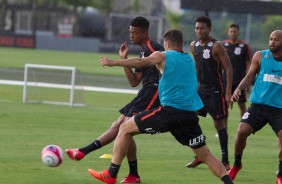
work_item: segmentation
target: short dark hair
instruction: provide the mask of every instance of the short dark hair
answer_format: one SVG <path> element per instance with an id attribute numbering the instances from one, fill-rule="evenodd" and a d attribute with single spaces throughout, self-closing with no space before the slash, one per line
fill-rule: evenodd
<path id="1" fill-rule="evenodd" d="M 130 26 L 142 28 L 144 28 L 148 30 L 150 25 L 149 21 L 145 18 L 141 16 L 137 17 L 135 17 L 135 18 L 131 20 Z"/>
<path id="2" fill-rule="evenodd" d="M 208 26 L 206 27 L 209 27 L 210 28 L 212 24 L 211 21 L 211 19 L 209 17 L 205 16 L 201 16 L 196 19 L 196 24 L 197 22 L 204 23 Z"/>
<path id="3" fill-rule="evenodd" d="M 233 28 L 233 27 L 238 29 L 239 31 L 240 29 L 239 25 L 233 23 L 233 24 L 230 25 L 229 28 Z"/>
<path id="4" fill-rule="evenodd" d="M 172 44 L 176 46 L 181 47 L 183 46 L 183 36 L 182 31 L 175 29 L 169 29 L 171 30 L 167 30 L 164 34 L 164 40 L 168 41 Z"/>

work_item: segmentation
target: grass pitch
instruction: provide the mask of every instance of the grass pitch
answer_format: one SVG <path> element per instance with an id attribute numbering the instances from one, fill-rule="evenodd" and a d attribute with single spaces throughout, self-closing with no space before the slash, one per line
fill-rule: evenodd
<path id="1" fill-rule="evenodd" d="M 38 104 L 22 104 L 22 87 L 16 86 L 0 85 L 0 156 L 0 183 L 11 184 L 28 184 L 32 183 L 47 184 L 54 183 L 58 184 L 99 183 L 88 174 L 88 168 L 99 170 L 107 169 L 111 160 L 98 158 L 103 154 L 112 152 L 113 143 L 90 154 L 81 161 L 73 161 L 68 159 L 66 155 L 62 164 L 56 168 L 49 168 L 42 163 L 40 155 L 42 148 L 49 144 L 56 144 L 63 148 L 73 148 L 85 146 L 110 127 L 111 123 L 119 116 L 118 109 L 132 99 L 135 95 L 94 92 L 85 92 L 85 98 L 88 105 L 84 107 L 75 107 Z M 193 154 L 190 149 L 178 144 L 170 133 L 154 135 L 141 135 L 135 136 L 138 149 L 138 155 L 139 171 L 143 184 L 181 184 L 185 183 L 210 184 L 222 183 L 219 179 L 212 175 L 206 165 L 201 165 L 195 169 L 189 169 L 185 167 L 186 163 L 192 160 Z M 235 184 L 269 184 L 274 183 L 278 166 L 277 150 L 277 139 L 268 125 L 263 130 L 249 137 L 247 145 L 243 158 L 243 168 L 235 180 Z M 200 118 L 201 126 L 207 138 L 207 144 L 214 155 L 220 158 L 220 152 L 219 143 L 211 118 Z M 233 163 L 233 155 L 234 139 L 240 118 L 236 103 L 234 109 L 230 111 L 229 124 L 229 148 L 230 162 Z M 128 174 L 128 166 L 125 158 L 120 171 L 118 181 Z M 46 51 L 52 59 L 58 52 Z M 82 58 L 87 57 L 92 58 L 91 54 L 80 54 Z M 27 56 L 32 52 L 40 56 L 36 51 L 27 50 Z M 12 67 L 23 67 L 23 60 L 21 63 Z M 10 53 L 23 51 L 19 48 Z M 77 55 L 74 53 L 62 53 L 66 55 Z M 59 58 L 68 57 L 58 55 Z M 0 62 L 3 67 L 3 63 L 1 57 Z M 1 47 L 0 52 L 4 52 Z M 35 57 L 31 54 L 31 58 Z"/>

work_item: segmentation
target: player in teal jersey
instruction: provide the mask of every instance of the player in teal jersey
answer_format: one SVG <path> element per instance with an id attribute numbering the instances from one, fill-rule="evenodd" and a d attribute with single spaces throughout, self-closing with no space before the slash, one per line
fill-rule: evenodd
<path id="1" fill-rule="evenodd" d="M 234 180 L 237 174 L 242 167 L 242 157 L 246 144 L 247 139 L 251 134 L 256 132 L 263 128 L 268 123 L 272 128 L 278 138 L 280 145 L 282 144 L 282 30 L 276 30 L 271 33 L 269 40 L 269 48 L 270 49 L 256 52 L 254 56 L 249 70 L 247 74 L 240 83 L 233 94 L 233 99 L 238 100 L 241 94 L 241 91 L 247 88 L 251 83 L 257 73 L 257 76 L 254 87 L 251 93 L 250 100 L 252 104 L 242 118 L 238 128 L 235 140 L 235 157 L 234 164 L 229 173 L 230 177 Z M 282 151 L 281 146 L 279 148 L 279 167 L 276 179 L 276 184 L 282 184 Z"/>
<path id="2" fill-rule="evenodd" d="M 206 145 L 205 138 L 199 125 L 196 111 L 204 106 L 196 90 L 198 85 L 194 63 L 191 57 L 182 51 L 183 43 L 183 39 L 182 32 L 178 30 L 168 30 L 164 35 L 164 46 L 166 51 L 162 52 L 156 51 L 148 57 L 116 60 L 112 60 L 101 56 L 100 62 L 104 66 L 120 66 L 133 67 L 156 66 L 162 75 L 159 84 L 159 96 L 161 104 L 160 106 L 150 110 L 146 110 L 137 114 L 120 126 L 119 132 L 114 144 L 113 153 L 113 157 L 109 169 L 99 172 L 89 169 L 89 173 L 95 178 L 107 184 L 115 184 L 117 175 L 123 159 L 128 149 L 133 136 L 139 134 L 153 134 L 169 132 L 176 138 L 178 142 L 184 145 L 189 146 L 198 157 L 209 166 L 210 170 L 226 184 L 233 184 L 224 166 L 220 160 L 213 156 Z"/>

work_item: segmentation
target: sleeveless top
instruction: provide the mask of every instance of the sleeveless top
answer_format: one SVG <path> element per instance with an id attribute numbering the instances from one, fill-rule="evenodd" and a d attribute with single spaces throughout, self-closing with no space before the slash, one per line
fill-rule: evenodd
<path id="1" fill-rule="evenodd" d="M 159 80 L 159 72 L 156 67 L 157 66 L 150 66 L 148 67 L 144 67 L 135 69 L 135 72 L 140 72 L 143 74 L 142 79 L 142 85 L 143 87 L 147 87 L 158 86 Z M 140 54 L 140 58 L 148 57 L 151 54 L 155 51 L 164 51 L 164 49 L 161 45 L 156 42 L 149 39 L 148 39 L 145 46 L 143 50 Z"/>
<path id="2" fill-rule="evenodd" d="M 247 71 L 246 72 L 247 67 L 246 63 L 251 60 L 251 52 L 250 48 L 248 44 L 241 40 L 239 40 L 239 42 L 235 44 L 233 44 L 232 45 L 231 40 L 225 40 L 224 42 L 223 40 L 223 45 L 230 59 L 231 65 L 232 63 L 233 75 L 233 83 L 236 83 L 236 87 L 245 76 Z"/>
<path id="3" fill-rule="evenodd" d="M 270 50 L 263 50 L 262 53 L 262 57 L 260 65 L 260 70 L 256 79 L 255 84 L 252 90 L 250 97 L 250 101 L 255 104 L 261 104 L 279 108 L 282 108 L 282 61 L 277 61 L 274 59 Z"/>
<path id="4" fill-rule="evenodd" d="M 162 76 L 160 80 L 158 90 L 159 90 L 159 94 L 161 105 L 170 106 L 182 110 L 190 111 L 194 111 L 198 110 L 204 106 L 197 92 L 197 85 L 198 85 L 194 63 L 190 55 L 186 53 L 173 50 L 168 51 L 164 51 L 166 59 L 165 60 L 165 64 Z"/>
<path id="5" fill-rule="evenodd" d="M 199 81 L 199 92 L 203 92 L 208 91 L 208 92 L 215 91 L 220 91 L 224 94 L 224 89 L 222 79 L 222 69 L 221 64 L 214 59 L 212 55 L 212 51 L 214 43 L 214 42 L 218 41 L 212 38 L 211 38 L 210 39 L 206 44 L 202 46 L 200 45 L 200 41 L 195 41 L 194 46 L 194 56 L 196 65 L 198 81 Z"/>

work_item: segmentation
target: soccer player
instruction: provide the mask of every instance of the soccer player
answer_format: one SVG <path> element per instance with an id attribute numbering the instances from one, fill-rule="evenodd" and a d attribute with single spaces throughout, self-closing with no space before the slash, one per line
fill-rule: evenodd
<path id="1" fill-rule="evenodd" d="M 204 104 L 204 108 L 199 111 L 199 115 L 204 116 L 209 113 L 213 120 L 219 139 L 221 149 L 222 157 L 222 161 L 228 171 L 230 169 L 228 155 L 228 144 L 227 121 L 227 109 L 229 104 L 231 100 L 232 72 L 232 67 L 227 54 L 222 44 L 218 41 L 213 38 L 209 35 L 211 31 L 211 19 L 205 16 L 201 16 L 196 19 L 195 28 L 195 32 L 198 40 L 191 42 L 190 48 L 195 60 L 198 80 L 199 81 L 198 92 Z M 189 168 L 193 168 L 204 162 L 196 156 L 192 162 L 185 165 Z M 222 67 L 226 74 L 226 86 L 225 90 L 222 80 Z"/>
<path id="2" fill-rule="evenodd" d="M 99 137 L 92 143 L 82 148 L 78 149 L 66 149 L 66 152 L 69 158 L 75 160 L 80 160 L 86 155 L 91 152 L 100 148 L 112 142 L 117 136 L 120 125 L 125 122 L 136 113 L 158 106 L 160 104 L 158 94 L 159 72 L 155 66 L 150 66 L 146 67 L 139 67 L 134 70 L 129 67 L 124 67 L 124 70 L 129 82 L 132 87 L 138 86 L 142 81 L 142 88 L 134 99 L 120 110 L 121 115 L 112 125 L 108 130 Z M 131 21 L 129 31 L 131 43 L 138 45 L 143 49 L 139 56 L 142 58 L 148 56 L 155 51 L 163 51 L 164 49 L 161 45 L 154 41 L 150 40 L 148 33 L 149 29 L 149 22 L 146 18 L 142 17 L 136 17 Z M 127 156 L 129 167 L 129 175 L 125 177 L 122 183 L 140 183 L 140 177 L 138 173 L 137 166 L 136 145 L 133 139 L 132 139 L 129 150 L 128 148 Z M 128 47 L 126 43 L 122 43 L 120 49 L 119 54 L 122 59 L 126 59 L 128 54 Z"/>
<path id="3" fill-rule="evenodd" d="M 251 60 L 251 53 L 249 45 L 243 41 L 239 39 L 240 31 L 240 27 L 236 24 L 231 24 L 229 27 L 228 32 L 229 40 L 227 40 L 223 41 L 223 45 L 230 59 L 232 65 L 233 73 L 232 94 L 246 74 L 250 66 Z M 245 90 L 244 89 L 241 93 L 240 97 L 237 102 L 240 110 L 240 117 L 242 117 L 246 111 L 246 105 L 245 103 L 247 99 L 246 96 Z M 246 92 L 248 91 L 247 89 Z"/>
<path id="4" fill-rule="evenodd" d="M 206 145 L 205 138 L 199 125 L 196 111 L 204 106 L 203 105 L 196 89 L 198 85 L 194 63 L 192 59 L 188 54 L 183 52 L 183 39 L 182 32 L 178 30 L 168 30 L 164 35 L 164 46 L 166 51 L 161 52 L 157 51 L 152 54 L 148 57 L 116 60 L 112 60 L 104 57 L 100 57 L 100 61 L 103 66 L 115 66 L 138 67 L 156 66 L 162 75 L 158 86 L 161 105 L 151 110 L 146 110 L 137 114 L 121 125 L 113 149 L 113 157 L 109 169 L 99 172 L 89 169 L 89 173 L 95 178 L 109 184 L 115 184 L 118 172 L 125 154 L 129 150 L 129 146 L 134 135 L 141 134 L 155 134 L 169 132 L 175 137 L 177 141 L 184 145 L 189 146 L 197 156 L 207 164 L 212 172 L 222 180 L 225 184 L 233 183 L 228 175 L 226 170 L 222 163 L 215 157 L 211 153 Z"/>
<path id="5" fill-rule="evenodd" d="M 240 83 L 233 94 L 233 98 L 236 100 L 240 99 L 241 92 L 249 86 L 256 75 L 257 74 L 256 80 L 250 96 L 251 104 L 247 111 L 242 118 L 238 128 L 235 140 L 235 157 L 234 164 L 229 172 L 230 177 L 234 180 L 239 171 L 242 167 L 242 159 L 243 151 L 245 148 L 247 139 L 251 134 L 256 132 L 263 128 L 268 123 L 272 128 L 279 140 L 279 167 L 276 179 L 276 184 L 282 184 L 282 152 L 281 148 L 282 140 L 282 30 L 276 30 L 271 33 L 269 39 L 269 49 L 267 50 L 258 51 L 254 54 L 250 68 L 247 74 Z"/>

